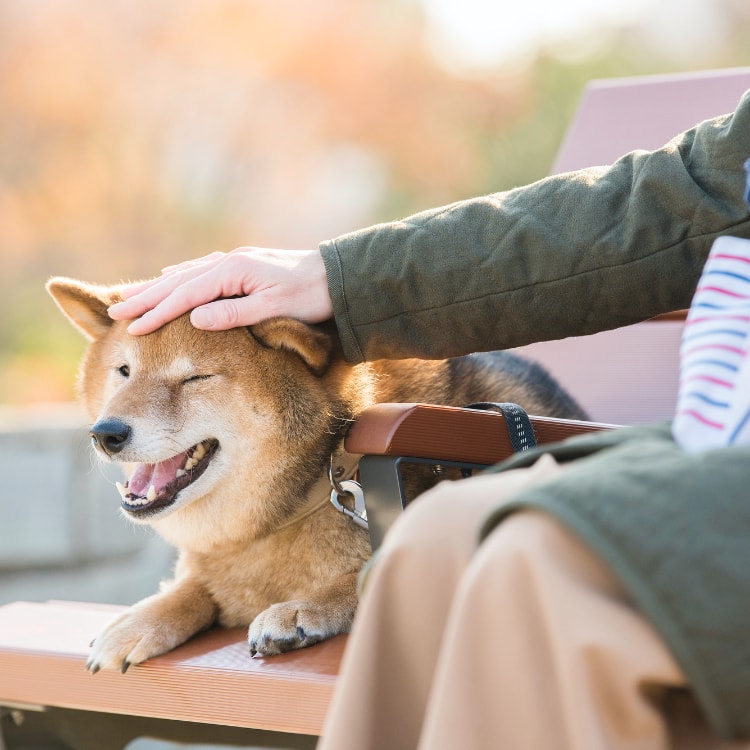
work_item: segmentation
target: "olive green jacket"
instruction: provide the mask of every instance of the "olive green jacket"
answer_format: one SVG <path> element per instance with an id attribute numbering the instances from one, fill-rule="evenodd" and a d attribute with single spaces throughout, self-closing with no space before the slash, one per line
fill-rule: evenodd
<path id="1" fill-rule="evenodd" d="M 337 238 L 321 245 L 336 321 L 347 357 L 352 363 L 379 358 L 444 357 L 605 330 L 689 306 L 711 243 L 722 234 L 750 238 L 750 215 L 743 201 L 745 182 L 743 164 L 750 156 L 750 92 L 746 93 L 734 114 L 701 124 L 654 152 L 633 152 L 611 166 L 546 179 L 527 187 L 466 201 Z M 561 460 L 575 461 L 561 477 L 518 496 L 487 519 L 487 530 L 520 507 L 540 507 L 562 519 L 608 562 L 678 659 L 713 727 L 725 738 L 750 736 L 750 448 L 721 449 L 690 457 L 674 444 L 668 426 L 622 430 L 546 447 Z M 496 470 L 531 463 L 541 449 L 519 455 Z"/>
<path id="2" fill-rule="evenodd" d="M 750 93 L 744 97 L 734 115 L 710 121 L 678 137 L 657 152 L 634 152 L 611 166 L 551 177 L 524 188 L 464 201 L 350 234 L 322 244 L 337 325 L 348 361 L 411 357 L 441 358 L 476 351 L 505 348 L 610 329 L 688 306 L 712 241 L 721 234 L 750 237 L 750 218 L 742 200 L 744 181 L 742 164 L 750 155 Z"/>

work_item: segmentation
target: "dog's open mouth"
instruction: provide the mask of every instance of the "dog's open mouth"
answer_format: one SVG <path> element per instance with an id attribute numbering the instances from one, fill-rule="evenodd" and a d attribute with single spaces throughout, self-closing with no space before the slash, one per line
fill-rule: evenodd
<path id="1" fill-rule="evenodd" d="M 173 457 L 155 464 L 138 464 L 132 476 L 124 485 L 117 483 L 118 490 L 122 497 L 122 508 L 132 515 L 147 515 L 173 504 L 178 493 L 196 481 L 205 471 L 219 447 L 218 440 L 208 439 Z"/>

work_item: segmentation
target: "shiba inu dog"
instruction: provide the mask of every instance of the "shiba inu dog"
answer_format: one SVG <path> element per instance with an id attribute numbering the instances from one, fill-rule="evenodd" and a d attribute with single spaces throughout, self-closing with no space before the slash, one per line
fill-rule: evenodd
<path id="1" fill-rule="evenodd" d="M 63 312 L 90 341 L 80 369 L 78 387 L 91 422 L 90 434 L 99 457 L 122 464 L 127 479 L 118 485 L 122 513 L 135 523 L 150 525 L 180 550 L 173 580 L 119 616 L 96 639 L 87 668 L 124 669 L 172 649 L 210 625 L 248 626 L 250 654 L 271 655 L 308 645 L 349 630 L 357 604 L 356 583 L 359 570 L 370 555 L 369 535 L 330 505 L 329 462 L 342 480 L 354 475 L 359 457 L 345 454 L 342 444 L 347 427 L 364 408 L 378 402 L 423 402 L 462 406 L 475 401 L 515 401 L 533 413 L 583 419 L 582 411 L 542 368 L 506 353 L 489 353 L 439 361 L 384 361 L 354 366 L 345 363 L 333 325 L 310 326 L 292 319 L 270 319 L 258 325 L 221 332 L 199 331 L 183 316 L 147 336 L 135 337 L 126 333 L 126 323 L 111 321 L 106 309 L 120 298 L 117 287 L 101 287 L 56 277 L 46 287 Z"/>

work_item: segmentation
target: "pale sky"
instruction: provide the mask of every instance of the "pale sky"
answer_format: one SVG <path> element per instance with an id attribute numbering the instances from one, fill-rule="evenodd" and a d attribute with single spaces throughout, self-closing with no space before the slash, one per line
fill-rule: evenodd
<path id="1" fill-rule="evenodd" d="M 434 53 L 449 68 L 467 70 L 520 61 L 534 53 L 541 45 L 566 43 L 572 46 L 589 31 L 640 24 L 653 44 L 667 47 L 671 55 L 689 57 L 696 44 L 713 46 L 720 44 L 726 30 L 726 19 L 716 8 L 715 0 L 421 0 L 427 16 L 431 31 L 429 42 Z"/>

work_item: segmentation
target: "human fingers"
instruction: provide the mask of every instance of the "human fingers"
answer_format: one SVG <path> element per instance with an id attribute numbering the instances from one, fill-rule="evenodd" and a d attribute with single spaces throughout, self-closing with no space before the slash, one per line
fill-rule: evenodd
<path id="1" fill-rule="evenodd" d="M 115 303 L 108 308 L 108 315 L 115 320 L 125 320 L 139 317 L 154 307 L 173 292 L 179 285 L 185 281 L 184 276 L 177 274 L 163 276 L 133 285 L 129 285 L 121 290 L 123 301 Z"/>
<path id="2" fill-rule="evenodd" d="M 158 285 L 168 277 L 173 277 L 176 273 L 192 272 L 203 273 L 207 263 L 213 263 L 224 257 L 225 253 L 216 251 L 205 256 L 165 267 L 161 269 L 161 276 L 139 282 L 129 284 L 121 289 L 122 300 L 129 300 Z M 127 306 L 122 308 L 114 306 L 115 314 L 121 309 L 131 309 Z M 190 273 L 189 276 L 180 277 L 180 282 L 196 274 Z M 122 319 L 121 315 L 116 319 Z"/>
<path id="3" fill-rule="evenodd" d="M 283 275 L 284 269 L 277 265 L 280 251 L 266 251 L 267 257 L 258 249 L 236 254 L 214 254 L 212 258 L 201 262 L 189 264 L 182 269 L 165 274 L 158 283 L 151 286 L 139 295 L 126 301 L 116 311 L 118 317 L 136 318 L 128 327 L 128 331 L 135 335 L 150 333 L 166 323 L 195 308 L 220 299 L 247 295 L 258 289 L 275 285 L 280 267 Z M 242 325 L 243 321 L 230 318 L 229 323 L 218 328 Z M 268 261 L 270 257 L 276 259 L 276 263 Z"/>
<path id="4" fill-rule="evenodd" d="M 185 278 L 186 274 L 181 272 L 165 278 L 162 284 L 148 289 L 140 296 L 127 301 L 129 303 L 137 303 L 138 307 L 134 309 L 120 309 L 115 312 L 126 318 L 135 318 L 128 327 L 128 332 L 134 335 L 141 335 L 149 333 L 159 328 L 168 322 L 193 309 L 224 296 L 232 296 L 235 292 L 226 290 L 221 279 L 216 273 L 202 272 L 190 278 Z M 180 281 L 175 281 L 176 277 L 180 277 Z"/>
<path id="5" fill-rule="evenodd" d="M 108 310 L 109 316 L 116 320 L 134 319 L 145 314 L 178 290 L 180 286 L 199 278 L 216 266 L 224 255 L 220 253 L 216 253 L 209 259 L 182 264 L 174 270 L 164 273 L 159 277 L 137 284 L 129 285 L 121 290 L 123 301 L 112 305 Z M 208 297 L 204 299 L 199 297 L 199 303 L 210 301 Z"/>
<path id="6" fill-rule="evenodd" d="M 280 257 L 294 258 L 294 262 L 286 266 L 268 265 L 263 283 L 251 283 L 250 279 L 245 280 L 242 293 L 235 296 L 224 294 L 223 298 L 196 307 L 191 314 L 191 323 L 197 328 L 207 330 L 223 330 L 242 325 L 253 325 L 270 317 L 289 316 L 310 323 L 317 323 L 330 319 L 333 314 L 332 301 L 329 292 L 324 262 L 318 251 L 302 251 L 295 253 L 286 252 Z M 278 258 L 277 253 L 271 253 L 268 258 Z M 274 269 L 278 273 L 269 273 L 269 269 Z"/>
<path id="7" fill-rule="evenodd" d="M 209 330 L 222 330 L 241 325 L 251 325 L 269 317 L 287 315 L 311 322 L 320 322 L 332 316 L 332 305 L 328 290 L 324 263 L 318 251 L 284 251 L 253 248 L 243 248 L 225 255 L 215 254 L 211 260 L 172 271 L 147 285 L 139 294 L 118 305 L 114 312 L 118 319 L 134 319 L 127 330 L 136 335 L 149 333 L 189 310 L 194 311 L 191 317 L 194 327 Z"/>
<path id="8" fill-rule="evenodd" d="M 227 330 L 235 327 L 252 325 L 259 322 L 268 316 L 268 310 L 262 307 L 261 293 L 255 295 L 229 299 L 220 299 L 197 307 L 192 310 L 190 318 L 192 325 L 196 328 L 211 331 Z"/>
<path id="9" fill-rule="evenodd" d="M 130 283 L 120 289 L 120 295 L 124 301 L 141 294 L 148 289 L 162 281 L 162 277 L 154 277 L 154 278 L 138 282 Z M 116 310 L 120 307 L 121 303 L 117 303 L 111 307 Z"/>
<path id="10" fill-rule="evenodd" d="M 311 323 L 327 320 L 331 315 L 324 302 L 319 312 L 303 300 L 300 295 L 292 294 L 282 285 L 265 288 L 248 295 L 218 299 L 203 305 L 196 306 L 191 312 L 190 321 L 195 328 L 212 331 L 219 331 L 241 326 L 250 326 L 272 317 L 289 316 Z"/>

